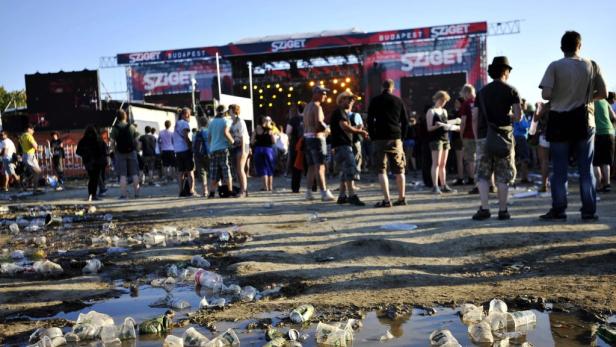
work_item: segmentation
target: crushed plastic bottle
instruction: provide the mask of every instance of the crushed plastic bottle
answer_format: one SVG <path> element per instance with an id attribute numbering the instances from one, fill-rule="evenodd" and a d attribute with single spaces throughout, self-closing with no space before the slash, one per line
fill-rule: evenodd
<path id="1" fill-rule="evenodd" d="M 10 275 L 14 275 L 25 271 L 24 267 L 20 265 L 12 263 L 4 263 L 0 265 L 0 272 L 1 274 Z"/>
<path id="2" fill-rule="evenodd" d="M 379 340 L 381 342 L 386 342 L 386 341 L 394 339 L 395 337 L 391 332 L 390 330 L 387 330 L 385 334 L 380 337 Z"/>
<path id="3" fill-rule="evenodd" d="M 54 347 L 52 341 L 48 336 L 44 336 L 43 338 L 36 343 L 28 346 L 29 347 Z"/>
<path id="4" fill-rule="evenodd" d="M 463 322 L 467 323 L 479 323 L 484 317 L 484 313 L 482 307 L 478 307 L 472 304 L 463 304 L 460 309 L 460 314 L 462 317 Z"/>
<path id="5" fill-rule="evenodd" d="M 494 343 L 494 338 L 492 332 L 491 325 L 485 320 L 479 323 L 470 325 L 468 328 L 468 332 L 471 337 L 472 341 L 476 343 Z"/>
<path id="6" fill-rule="evenodd" d="M 199 347 L 206 344 L 209 340 L 208 338 L 199 332 L 193 327 L 191 327 L 184 332 L 183 339 L 183 345 L 187 347 Z"/>
<path id="7" fill-rule="evenodd" d="M 84 314 L 84 313 L 79 314 L 76 323 L 73 327 L 72 333 L 76 334 L 80 340 L 92 340 L 99 337 L 102 327 L 107 326 L 113 326 L 114 322 L 112 318 L 108 315 L 104 314 L 94 311 L 89 312 Z"/>
<path id="8" fill-rule="evenodd" d="M 94 274 L 98 273 L 103 266 L 101 261 L 97 259 L 91 259 L 86 261 L 86 264 L 82 270 L 83 274 Z"/>
<path id="9" fill-rule="evenodd" d="M 240 341 L 237 335 L 233 329 L 228 329 L 227 331 L 219 335 L 201 347 L 240 347 Z"/>
<path id="10" fill-rule="evenodd" d="M 240 295 L 242 288 L 238 285 L 234 284 L 227 286 L 223 284 L 222 291 L 223 294 L 236 295 Z"/>
<path id="11" fill-rule="evenodd" d="M 9 231 L 13 234 L 19 233 L 19 225 L 17 223 L 13 223 L 9 225 Z"/>
<path id="12" fill-rule="evenodd" d="M 308 218 L 308 222 L 313 223 L 317 223 L 327 221 L 327 218 L 323 217 L 320 216 L 318 212 L 313 212 Z"/>
<path id="13" fill-rule="evenodd" d="M 118 331 L 115 325 L 106 325 L 101 328 L 100 334 L 100 338 L 102 341 L 104 346 L 118 345 L 121 344 L 121 340 L 118 337 Z"/>
<path id="14" fill-rule="evenodd" d="M 462 347 L 455 337 L 453 335 L 449 329 L 442 329 L 434 330 L 429 337 L 430 341 L 430 345 L 434 347 Z"/>
<path id="15" fill-rule="evenodd" d="M 333 346 L 347 347 L 348 332 L 336 326 L 331 325 L 319 322 L 316 329 L 316 343 Z M 352 339 L 352 333 L 351 335 L 351 341 Z"/>
<path id="16" fill-rule="evenodd" d="M 48 260 L 43 260 L 45 261 L 38 261 L 33 264 L 33 268 L 35 272 L 40 274 L 47 275 L 56 275 L 64 273 L 62 267 L 58 264 Z"/>
<path id="17" fill-rule="evenodd" d="M 160 246 L 165 247 L 166 245 L 166 239 L 165 235 L 157 233 L 148 233 L 143 235 L 143 242 L 147 249 L 148 248 L 154 247 L 156 246 Z"/>
<path id="18" fill-rule="evenodd" d="M 223 242 L 227 242 L 230 240 L 231 236 L 231 232 L 226 230 L 224 230 L 219 232 L 219 241 Z"/>
<path id="19" fill-rule="evenodd" d="M 304 304 L 291 311 L 289 318 L 295 323 L 299 324 L 310 321 L 310 320 L 313 315 L 315 311 L 315 307 L 309 304 Z"/>
<path id="20" fill-rule="evenodd" d="M 163 343 L 163 347 L 183 347 L 183 339 L 179 337 L 172 335 L 168 335 L 165 339 Z"/>
<path id="21" fill-rule="evenodd" d="M 192 257 L 191 261 L 191 265 L 201 268 L 208 268 L 211 266 L 210 262 L 206 260 L 203 256 L 197 255 L 196 255 Z"/>
<path id="22" fill-rule="evenodd" d="M 507 331 L 523 332 L 524 333 L 534 329 L 537 321 L 535 313 L 529 310 L 514 312 L 507 314 Z"/>
<path id="23" fill-rule="evenodd" d="M 177 310 L 183 310 L 191 307 L 191 304 L 187 301 L 182 299 L 174 298 L 170 298 L 167 303 L 167 307 Z"/>
<path id="24" fill-rule="evenodd" d="M 123 324 L 118 327 L 118 338 L 121 340 L 136 339 L 137 336 L 135 328 L 136 324 L 134 319 L 130 317 L 126 317 L 123 323 Z"/>
<path id="25" fill-rule="evenodd" d="M 30 335 L 29 339 L 29 343 L 34 343 L 46 336 L 53 340 L 55 338 L 59 337 L 63 337 L 63 333 L 61 329 L 59 328 L 51 327 L 53 328 L 40 328 L 36 330 Z"/>
<path id="26" fill-rule="evenodd" d="M 257 289 L 251 286 L 247 286 L 243 288 L 242 289 L 240 293 L 240 300 L 244 302 L 250 302 L 254 300 L 258 292 Z"/>
<path id="27" fill-rule="evenodd" d="M 168 267 L 167 272 L 167 276 L 170 277 L 178 277 L 179 275 L 178 267 L 176 265 L 172 265 Z"/>
<path id="28" fill-rule="evenodd" d="M 219 291 L 222 289 L 223 281 L 222 277 L 219 274 L 205 270 L 201 269 L 196 272 L 194 277 L 195 279 L 195 284 L 208 288 L 212 289 L 215 291 Z"/>
<path id="29" fill-rule="evenodd" d="M 503 301 L 499 299 L 493 299 L 492 301 L 491 299 L 489 306 L 488 315 L 492 314 L 493 312 L 502 313 L 507 313 L 508 307 L 507 309 L 507 304 Z"/>

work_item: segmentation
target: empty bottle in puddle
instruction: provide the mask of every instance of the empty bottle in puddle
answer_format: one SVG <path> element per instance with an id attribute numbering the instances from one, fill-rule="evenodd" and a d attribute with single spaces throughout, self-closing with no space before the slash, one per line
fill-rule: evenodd
<path id="1" fill-rule="evenodd" d="M 292 322 L 299 324 L 302 323 L 309 321 L 313 314 L 314 314 L 315 310 L 314 306 L 313 306 L 309 304 L 305 304 L 298 307 L 292 311 L 291 312 L 289 316 Z"/>
<path id="2" fill-rule="evenodd" d="M 468 331 L 470 335 L 473 342 L 480 343 L 494 343 L 494 338 L 492 334 L 492 329 L 490 325 L 487 321 L 483 321 L 476 324 L 469 325 Z"/>
<path id="3" fill-rule="evenodd" d="M 503 313 L 507 313 L 508 308 L 506 303 L 503 301 L 499 299 L 494 299 L 490 301 L 490 303 L 488 313 L 488 315 L 494 312 Z"/>
<path id="4" fill-rule="evenodd" d="M 187 329 L 184 334 L 183 337 L 183 345 L 187 347 L 199 347 L 205 345 L 209 340 L 208 338 L 199 332 L 193 327 Z"/>
<path id="5" fill-rule="evenodd" d="M 52 340 L 47 336 L 43 336 L 37 343 L 27 346 L 30 347 L 54 347 L 52 343 Z"/>
<path id="6" fill-rule="evenodd" d="M 86 261 L 86 264 L 82 270 L 83 273 L 95 274 L 99 272 L 103 265 L 102 264 L 100 260 L 96 259 L 91 259 Z"/>
<path id="7" fill-rule="evenodd" d="M 222 277 L 218 274 L 205 270 L 199 269 L 195 274 L 195 284 L 218 291 L 222 288 L 223 282 Z"/>
<path id="8" fill-rule="evenodd" d="M 431 346 L 436 347 L 462 347 L 457 340 L 453 335 L 450 330 L 443 328 L 444 329 L 439 329 L 432 332 L 429 338 Z"/>
<path id="9" fill-rule="evenodd" d="M 233 329 L 229 329 L 221 335 L 219 335 L 204 345 L 203 347 L 236 347 L 240 346 L 240 342 L 239 338 L 236 334 Z"/>
<path id="10" fill-rule="evenodd" d="M 333 346 L 347 347 L 348 335 L 346 331 L 336 326 L 331 325 L 319 322 L 316 329 L 316 340 L 318 344 L 323 344 Z"/>
<path id="11" fill-rule="evenodd" d="M 251 286 L 247 286 L 243 288 L 242 287 L 240 294 L 240 300 L 245 302 L 249 302 L 254 300 L 256 295 L 257 295 L 257 289 Z"/>
<path id="12" fill-rule="evenodd" d="M 61 329 L 59 328 L 54 327 L 50 328 L 40 328 L 30 335 L 29 339 L 29 343 L 34 343 L 40 340 L 44 337 L 46 336 L 53 340 L 54 339 L 59 337 L 63 337 L 63 333 Z"/>
<path id="13" fill-rule="evenodd" d="M 172 335 L 168 335 L 165 339 L 163 345 L 163 347 L 183 347 L 183 342 L 182 338 Z"/>
<path id="14" fill-rule="evenodd" d="M 535 313 L 529 310 L 514 312 L 507 314 L 507 330 L 512 331 L 519 332 L 524 331 L 526 332 L 535 328 L 536 324 L 536 317 Z"/>
<path id="15" fill-rule="evenodd" d="M 203 256 L 197 255 L 196 255 L 192 257 L 191 261 L 191 265 L 201 268 L 208 268 L 211 266 L 210 262 L 206 260 Z"/>
<path id="16" fill-rule="evenodd" d="M 460 313 L 462 317 L 462 320 L 466 323 L 477 323 L 481 321 L 484 317 L 483 307 L 478 307 L 472 304 L 463 304 L 460 309 Z"/>
<path id="17" fill-rule="evenodd" d="M 100 333 L 100 338 L 102 341 L 104 346 L 113 346 L 120 345 L 121 341 L 118 337 L 118 331 L 115 325 L 106 325 L 101 328 Z"/>
<path id="18" fill-rule="evenodd" d="M 240 295 L 241 291 L 242 290 L 240 286 L 235 284 L 234 284 L 227 286 L 223 285 L 222 290 L 223 294 Z"/>
<path id="19" fill-rule="evenodd" d="M 189 308 L 190 308 L 191 304 L 187 301 L 182 299 L 175 298 L 171 298 L 167 303 L 168 307 L 177 310 L 183 310 Z"/>
<path id="20" fill-rule="evenodd" d="M 136 332 L 135 328 L 136 324 L 134 319 L 130 317 L 125 318 L 125 319 L 123 324 L 119 326 L 118 331 L 118 338 L 121 340 L 136 339 Z"/>

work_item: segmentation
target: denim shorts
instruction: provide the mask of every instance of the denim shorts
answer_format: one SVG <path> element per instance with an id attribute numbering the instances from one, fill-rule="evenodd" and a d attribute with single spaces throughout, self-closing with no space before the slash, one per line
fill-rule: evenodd
<path id="1" fill-rule="evenodd" d="M 351 146 L 339 146 L 334 149 L 334 160 L 340 172 L 342 182 L 343 181 L 351 181 L 359 179 L 359 171 L 358 173 L 355 157 L 353 150 Z"/>
<path id="2" fill-rule="evenodd" d="M 309 166 L 316 165 L 320 165 L 324 164 L 327 156 L 327 146 L 325 138 L 319 137 L 313 138 L 306 138 L 305 143 L 306 151 L 305 149 L 306 163 Z"/>

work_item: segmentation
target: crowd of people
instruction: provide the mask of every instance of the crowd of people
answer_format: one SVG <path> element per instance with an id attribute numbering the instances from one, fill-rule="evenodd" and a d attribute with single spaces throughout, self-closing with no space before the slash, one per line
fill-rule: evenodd
<path id="1" fill-rule="evenodd" d="M 354 111 L 356 96 L 349 90 L 336 94 L 336 109 L 326 117 L 322 106 L 331 91 L 320 85 L 313 87 L 311 101 L 292 107 L 284 132 L 267 116 L 260 117 L 252 134 L 243 119 L 239 105 L 219 105 L 213 118 L 197 117 L 198 128 L 190 129 L 191 108 L 182 109 L 174 126 L 168 121 L 157 137 L 155 128 L 145 127 L 145 134 L 139 134 L 135 125 L 129 124 L 127 114 L 121 109 L 106 144 L 95 127 L 88 127 L 78 145 L 77 154 L 81 156 L 89 178 L 88 187 L 89 200 L 98 200 L 105 192 L 105 172 L 112 152 L 114 171 L 120 182 L 120 199 L 129 199 L 128 185 L 132 184 L 134 198 L 139 197 L 140 184 L 155 185 L 154 174 L 162 180 L 177 181 L 179 197 L 201 196 L 211 198 L 248 197 L 248 176 L 261 177 L 263 191 L 272 191 L 275 174 L 281 173 L 291 177 L 291 192 L 300 193 L 301 181 L 305 176 L 305 198 L 326 201 L 363 206 L 356 185 L 362 172 L 371 171 L 377 173 L 383 197 L 374 207 L 381 208 L 406 205 L 406 172 L 421 169 L 424 183 L 436 195 L 457 192 L 452 186 L 470 185 L 469 194 L 479 194 L 480 206 L 472 218 L 479 221 L 490 218 L 489 193 L 498 195 L 498 220 L 511 218 L 507 209 L 508 189 L 518 178 L 520 184 L 532 184 L 528 171 L 538 167 L 541 177 L 538 192 L 551 191 L 552 208 L 540 218 L 550 220 L 566 219 L 568 170 L 572 163 L 577 162 L 582 205 L 581 214 L 583 220 L 596 220 L 596 193 L 611 191 L 610 179 L 614 174 L 614 93 L 608 93 L 598 63 L 580 57 L 581 37 L 577 32 L 566 32 L 561 39 L 562 58 L 549 65 L 540 83 L 543 102 L 532 103 L 525 101 L 508 81 L 513 69 L 507 57 L 495 57 L 487 69 L 491 82 L 479 90 L 466 83 L 454 98 L 443 90 L 437 91 L 423 112 L 408 112 L 406 104 L 394 93 L 394 80 L 384 80 L 382 93 L 370 99 L 366 115 Z M 2 158 L 3 189 L 8 191 L 8 182 L 20 180 L 15 168 L 17 148 L 4 131 L 0 136 L 0 154 Z M 37 146 L 32 127 L 19 137 L 21 162 L 32 171 L 35 190 L 41 172 L 35 153 Z M 53 167 L 60 181 L 64 181 L 62 165 L 63 148 L 56 132 L 49 144 L 53 157 Z M 328 187 L 327 180 L 332 171 L 339 175 L 338 198 Z M 391 177 L 396 181 L 397 197 L 392 199 L 389 186 Z M 448 170 L 456 175 L 449 186 L 447 175 Z"/>

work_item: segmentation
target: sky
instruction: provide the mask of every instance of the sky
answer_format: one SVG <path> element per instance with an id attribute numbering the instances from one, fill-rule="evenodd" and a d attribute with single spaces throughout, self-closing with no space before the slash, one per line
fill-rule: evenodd
<path id="1" fill-rule="evenodd" d="M 188 0 L 163 1 L 159 0 L 56 0 L 52 1 L 16 0 L 0 0 L 0 85 L 9 90 L 25 89 L 24 74 L 69 71 L 98 68 L 100 57 L 129 52 L 222 45 L 248 37 L 355 28 L 368 32 L 481 21 L 496 22 L 521 19 L 521 34 L 488 37 L 488 60 L 498 55 L 507 55 L 513 68 L 510 81 L 527 100 L 540 100 L 540 91 L 537 87 L 547 66 L 551 61 L 561 58 L 560 38 L 566 30 L 575 30 L 581 33 L 583 41 L 582 56 L 591 58 L 598 63 L 610 90 L 616 90 L 616 50 L 613 39 L 614 16 L 616 12 L 616 0 L 575 1 L 529 0 L 507 1 L 422 1 L 408 0 L 386 1 L 364 1 L 314 0 L 310 1 L 276 0 L 246 1 Z M 121 69 L 100 70 L 104 88 L 109 91 L 125 90 L 125 78 Z"/>

